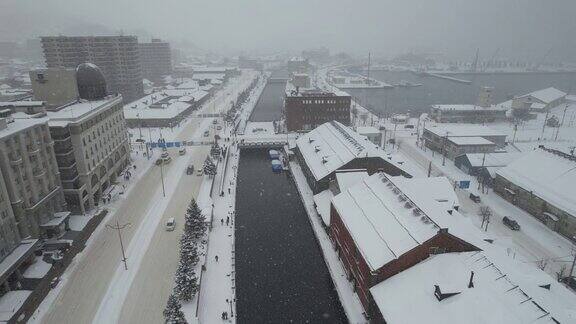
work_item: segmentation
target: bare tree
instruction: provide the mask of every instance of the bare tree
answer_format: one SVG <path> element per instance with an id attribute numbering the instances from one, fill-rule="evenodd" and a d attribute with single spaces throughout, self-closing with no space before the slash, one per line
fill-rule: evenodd
<path id="1" fill-rule="evenodd" d="M 492 216 L 492 212 L 490 208 L 487 206 L 481 206 L 479 210 L 479 214 L 482 218 L 482 222 L 481 227 L 482 228 L 486 231 L 487 231 L 488 225 L 490 221 L 490 217 Z"/>
<path id="2" fill-rule="evenodd" d="M 536 262 L 537 267 L 541 270 L 544 271 L 548 263 L 548 260 L 546 259 L 541 259 Z"/>

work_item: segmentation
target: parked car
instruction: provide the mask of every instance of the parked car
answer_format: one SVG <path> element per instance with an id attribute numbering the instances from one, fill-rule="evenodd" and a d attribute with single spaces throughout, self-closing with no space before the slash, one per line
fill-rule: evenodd
<path id="1" fill-rule="evenodd" d="M 469 197 L 472 201 L 476 203 L 480 203 L 480 201 L 481 201 L 479 196 L 472 193 L 470 193 Z"/>
<path id="2" fill-rule="evenodd" d="M 202 168 L 198 168 L 196 172 L 197 172 L 197 176 L 202 176 L 204 175 L 203 170 Z"/>
<path id="3" fill-rule="evenodd" d="M 50 287 L 53 288 L 55 288 L 58 284 L 60 280 L 60 277 L 55 277 L 51 280 L 50 285 Z"/>
<path id="4" fill-rule="evenodd" d="M 189 165 L 186 170 L 186 174 L 189 175 L 195 174 L 194 173 L 194 165 Z"/>
<path id="5" fill-rule="evenodd" d="M 216 125 L 218 122 L 216 119 L 213 119 L 212 124 Z"/>
<path id="6" fill-rule="evenodd" d="M 159 166 L 160 165 L 163 163 L 163 159 L 161 158 L 160 158 L 156 160 L 155 163 L 155 164 Z"/>
<path id="7" fill-rule="evenodd" d="M 168 218 L 165 224 L 165 227 L 166 231 L 173 231 L 175 228 L 175 220 L 172 216 L 171 218 Z"/>
<path id="8" fill-rule="evenodd" d="M 222 130 L 222 126 L 219 125 L 215 128 L 218 130 Z"/>
<path id="9" fill-rule="evenodd" d="M 204 137 L 208 137 L 210 135 L 209 131 L 205 131 L 203 135 Z"/>
<path id="10" fill-rule="evenodd" d="M 514 220 L 508 217 L 503 217 L 502 222 L 508 227 L 513 230 L 520 230 L 520 225 Z"/>
<path id="11" fill-rule="evenodd" d="M 183 147 L 179 149 L 179 155 L 185 155 L 186 153 L 186 148 Z"/>

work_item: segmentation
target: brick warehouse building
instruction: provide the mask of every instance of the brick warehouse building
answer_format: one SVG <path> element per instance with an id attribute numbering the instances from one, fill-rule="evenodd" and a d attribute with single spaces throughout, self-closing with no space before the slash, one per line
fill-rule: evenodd
<path id="1" fill-rule="evenodd" d="M 336 170 L 364 169 L 370 174 L 381 171 L 394 176 L 401 175 L 411 177 L 391 157 L 387 157 L 384 151 L 380 150 L 376 145 L 369 141 L 367 137 L 360 135 L 349 128 L 336 121 L 330 121 L 319 126 L 310 132 L 299 137 L 296 142 L 295 154 L 310 187 L 315 194 L 327 189 L 331 180 L 335 179 Z"/>
<path id="2" fill-rule="evenodd" d="M 288 131 L 308 131 L 313 129 L 326 122 L 334 120 L 346 126 L 350 126 L 350 116 L 351 98 L 348 94 L 341 92 L 329 92 L 317 89 L 309 89 L 303 90 L 299 88 L 295 88 L 290 84 L 288 84 L 284 102 L 284 112 Z"/>
<path id="3" fill-rule="evenodd" d="M 386 314 L 381 314 L 370 293 L 370 288 L 436 254 L 455 252 L 478 251 L 478 239 L 474 239 L 475 245 L 465 241 L 460 237 L 470 238 L 466 225 L 461 224 L 456 210 L 447 211 L 444 201 L 435 200 L 424 193 L 428 190 L 425 184 L 411 185 L 412 179 L 401 177 L 392 177 L 379 173 L 366 178 L 333 198 L 330 213 L 331 217 L 329 233 L 348 276 L 353 284 L 366 313 L 372 322 L 385 323 Z M 447 181 L 442 191 L 449 191 L 453 190 Z"/>

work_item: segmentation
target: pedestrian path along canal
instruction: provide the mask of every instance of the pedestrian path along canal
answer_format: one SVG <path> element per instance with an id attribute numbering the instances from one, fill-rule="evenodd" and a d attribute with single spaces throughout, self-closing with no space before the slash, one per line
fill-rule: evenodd
<path id="1" fill-rule="evenodd" d="M 236 251 L 236 297 L 237 323 L 347 323 L 346 318 L 312 229 L 294 183 L 287 172 L 273 173 L 267 149 L 243 149 L 240 156 L 236 205 Z"/>

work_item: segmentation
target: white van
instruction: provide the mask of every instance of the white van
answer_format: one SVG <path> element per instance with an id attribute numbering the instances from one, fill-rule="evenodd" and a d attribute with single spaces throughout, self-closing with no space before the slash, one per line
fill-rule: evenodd
<path id="1" fill-rule="evenodd" d="M 173 231 L 175 228 L 175 220 L 172 216 L 171 218 L 168 218 L 165 224 L 165 227 L 166 231 Z"/>

